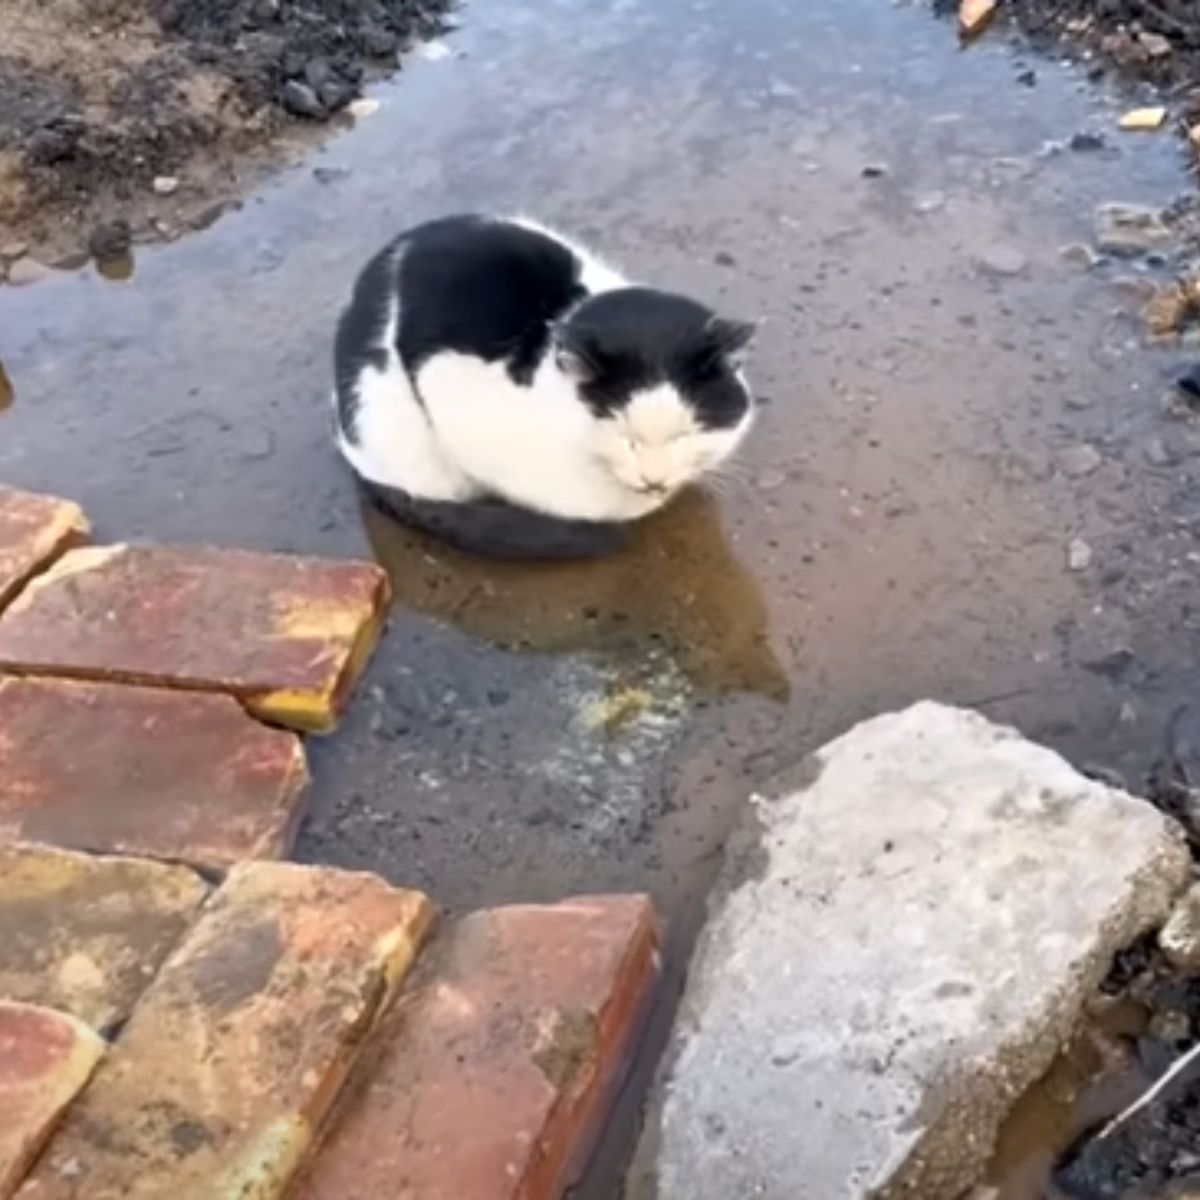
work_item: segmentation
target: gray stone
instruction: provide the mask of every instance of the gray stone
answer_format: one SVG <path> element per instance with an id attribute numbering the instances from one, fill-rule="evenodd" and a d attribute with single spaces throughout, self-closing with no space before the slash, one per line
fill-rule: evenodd
<path id="1" fill-rule="evenodd" d="M 24 286 L 39 282 L 55 274 L 54 269 L 29 256 L 25 256 L 16 260 L 9 265 L 7 276 L 8 283 L 13 286 Z"/>
<path id="2" fill-rule="evenodd" d="M 947 198 L 944 192 L 935 190 L 919 195 L 913 202 L 914 211 L 920 214 L 931 214 L 939 211 L 944 208 L 947 202 Z"/>
<path id="3" fill-rule="evenodd" d="M 1072 1031 L 1117 950 L 1163 919 L 1188 880 L 1188 856 L 1176 829 L 1149 805 L 1081 776 L 1055 754 L 968 712 L 925 703 L 861 725 L 821 751 L 753 808 L 753 817 L 734 839 L 694 957 L 677 1024 L 626 1195 L 633 1200 L 750 1200 L 859 1200 L 880 1195 L 955 1200 L 979 1180 L 1002 1119 L 1019 1093 L 1042 1075 Z"/>
<path id="4" fill-rule="evenodd" d="M 980 269 L 987 273 L 1003 276 L 1014 276 L 1022 274 L 1027 269 L 1028 261 L 1026 256 L 1014 248 L 1002 244 L 985 249 L 976 256 L 976 262 Z"/>
<path id="5" fill-rule="evenodd" d="M 1191 972 L 1200 971 L 1200 884 L 1195 884 L 1179 901 L 1159 935 L 1159 944 L 1169 961 L 1180 970 Z"/>
<path id="6" fill-rule="evenodd" d="M 1101 261 L 1101 257 L 1089 246 L 1085 243 L 1073 243 L 1064 246 L 1059 250 L 1060 257 L 1065 264 L 1082 270 L 1086 270 L 1091 268 Z"/>
<path id="7" fill-rule="evenodd" d="M 1061 450 L 1057 456 L 1059 466 L 1063 473 L 1070 478 L 1081 478 L 1089 475 L 1099 468 L 1103 461 L 1101 454 L 1091 445 L 1085 443 Z"/>
<path id="8" fill-rule="evenodd" d="M 153 190 L 157 195 L 166 197 L 175 194 L 179 188 L 179 179 L 175 176 L 165 175 L 155 177 L 152 184 Z"/>
<path id="9" fill-rule="evenodd" d="M 1095 214 L 1095 236 L 1098 247 L 1102 252 L 1119 255 L 1134 256 L 1165 248 L 1173 242 L 1173 236 L 1157 209 L 1142 205 L 1118 203 L 1107 203 L 1099 206 Z"/>
<path id="10" fill-rule="evenodd" d="M 1067 551 L 1067 562 L 1069 570 L 1076 572 L 1088 571 L 1093 560 L 1093 553 L 1091 545 L 1082 538 L 1075 538 L 1069 543 Z"/>

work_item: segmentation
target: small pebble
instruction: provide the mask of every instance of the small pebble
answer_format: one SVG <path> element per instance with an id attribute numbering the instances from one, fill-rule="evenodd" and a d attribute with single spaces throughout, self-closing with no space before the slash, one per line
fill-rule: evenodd
<path id="1" fill-rule="evenodd" d="M 875 179 L 885 177 L 888 173 L 888 169 L 886 165 L 877 163 L 864 166 L 861 173 L 864 178 Z"/>
<path id="2" fill-rule="evenodd" d="M 1100 256 L 1087 243 L 1072 243 L 1061 248 L 1059 252 L 1061 260 L 1070 266 L 1085 270 L 1089 269 L 1097 264 L 1100 260 Z"/>
<path id="3" fill-rule="evenodd" d="M 1024 254 L 1012 247 L 998 245 L 986 249 L 979 254 L 976 260 L 979 267 L 989 273 L 1002 276 L 1016 276 L 1021 274 L 1027 269 L 1028 261 Z"/>
<path id="4" fill-rule="evenodd" d="M 170 196 L 177 192 L 179 185 L 179 179 L 174 176 L 158 176 L 154 178 L 152 186 L 155 193 L 160 196 Z"/>
<path id="5" fill-rule="evenodd" d="M 9 265 L 7 275 L 7 282 L 13 286 L 26 286 L 40 281 L 51 276 L 55 273 L 53 269 L 33 258 L 26 256 L 18 259 Z"/>
<path id="6" fill-rule="evenodd" d="M 1067 562 L 1069 570 L 1073 572 L 1083 572 L 1089 569 L 1093 561 L 1093 552 L 1091 546 L 1083 538 L 1075 538 L 1069 543 L 1067 551 Z"/>
<path id="7" fill-rule="evenodd" d="M 281 103 L 285 110 L 293 115 L 313 119 L 324 119 L 327 113 L 315 90 L 306 83 L 293 79 L 286 82 L 281 95 Z"/>
<path id="8" fill-rule="evenodd" d="M 1175 459 L 1162 437 L 1154 436 L 1146 444 L 1144 450 L 1146 458 L 1151 465 L 1159 467 L 1167 467 L 1172 465 Z"/>
<path id="9" fill-rule="evenodd" d="M 380 101 L 374 98 L 362 97 L 352 101 L 348 106 L 348 110 L 355 119 L 362 119 L 373 115 L 380 109 Z"/>
<path id="10" fill-rule="evenodd" d="M 28 253 L 29 247 L 27 243 L 19 240 L 14 240 L 6 243 L 0 246 L 0 258 L 8 260 L 15 260 L 20 258 Z"/>
<path id="11" fill-rule="evenodd" d="M 1101 466 L 1103 459 L 1099 451 L 1087 443 L 1061 450 L 1058 455 L 1058 461 L 1061 471 L 1070 478 L 1076 479 L 1090 475 Z"/>
<path id="12" fill-rule="evenodd" d="M 916 198 L 913 205 L 914 211 L 921 214 L 930 214 L 941 210 L 947 202 L 947 198 L 944 192 L 935 190 L 921 195 Z"/>

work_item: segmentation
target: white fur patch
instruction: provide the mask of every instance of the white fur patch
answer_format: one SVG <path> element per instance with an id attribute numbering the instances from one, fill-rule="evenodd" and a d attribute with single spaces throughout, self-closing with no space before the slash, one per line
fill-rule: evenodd
<path id="1" fill-rule="evenodd" d="M 598 424 L 597 451 L 605 464 L 624 487 L 661 502 L 724 460 L 738 446 L 748 427 L 748 419 L 732 430 L 706 430 L 672 385 L 666 384 L 635 394 L 624 408 Z"/>

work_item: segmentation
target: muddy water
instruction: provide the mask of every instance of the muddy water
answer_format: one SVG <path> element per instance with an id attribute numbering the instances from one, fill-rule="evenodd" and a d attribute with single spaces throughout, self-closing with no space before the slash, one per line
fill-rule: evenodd
<path id="1" fill-rule="evenodd" d="M 928 695 L 977 706 L 1070 754 L 1138 777 L 1156 751 L 1165 719 L 1195 678 L 1199 435 L 1164 416 L 1159 399 L 1176 359 L 1147 351 L 1105 271 L 1084 275 L 1060 259 L 1059 247 L 1087 236 L 1093 205 L 1111 199 L 1164 201 L 1184 180 L 1171 143 L 1128 137 L 1101 154 L 1060 150 L 1075 131 L 1112 127 L 1117 104 L 1064 66 L 1023 58 L 1000 37 L 964 53 L 928 11 L 873 1 L 698 0 L 516 0 L 470 7 L 446 57 L 418 62 L 379 94 L 380 111 L 203 233 L 140 257 L 128 281 L 78 275 L 0 294 L 0 352 L 15 399 L 0 418 L 0 479 L 78 496 L 104 536 L 214 541 L 284 550 L 380 556 L 398 594 L 390 631 L 341 733 L 313 749 L 317 793 L 301 853 L 431 889 L 449 909 L 584 890 L 650 888 L 673 923 L 673 963 L 693 930 L 725 834 L 751 787 L 860 717 Z M 326 439 L 327 348 L 335 309 L 363 257 L 404 222 L 471 206 L 526 209 L 587 237 L 634 273 L 705 296 L 732 314 L 765 318 L 753 379 L 770 404 L 737 476 L 646 524 L 628 554 L 609 563 L 529 569 L 471 563 L 364 514 Z M 1062 473 L 1057 455 L 1086 441 L 1100 449 L 1103 464 L 1083 478 Z M 1067 570 L 1067 545 L 1081 537 L 1092 551 L 1088 570 Z"/>

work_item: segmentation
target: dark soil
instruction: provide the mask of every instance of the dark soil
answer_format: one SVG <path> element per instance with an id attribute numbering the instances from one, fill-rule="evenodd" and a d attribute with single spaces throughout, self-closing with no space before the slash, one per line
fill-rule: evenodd
<path id="1" fill-rule="evenodd" d="M 1034 38 L 1071 46 L 1093 61 L 1098 75 L 1112 70 L 1129 80 L 1146 81 L 1163 88 L 1174 115 L 1190 125 L 1200 119 L 1200 5 L 1194 0 L 1000 0 L 1024 31 Z"/>
<path id="2" fill-rule="evenodd" d="M 1075 1200 L 1151 1200 L 1200 1196 L 1200 1064 L 1198 1060 L 1178 1076 L 1155 1101 L 1106 1137 L 1103 1122 L 1085 1132 L 1063 1158 L 1054 1175 L 1055 1194 Z M 1183 977 L 1166 962 L 1151 936 L 1117 957 L 1103 990 L 1116 1002 L 1134 1005 L 1145 1016 L 1138 1029 L 1124 1038 L 1125 1073 L 1141 1082 L 1136 1092 L 1144 1092 L 1200 1040 L 1200 977 Z M 1188 705 L 1176 713 L 1167 731 L 1163 753 L 1149 780 L 1148 799 L 1182 825 L 1194 855 L 1200 862 L 1200 705 Z"/>
<path id="3" fill-rule="evenodd" d="M 285 152 L 352 102 L 366 78 L 393 70 L 406 46 L 441 29 L 451 0 L 5 0 L 0 41 L 0 253 L 11 259 L 24 242 L 42 262 L 66 262 L 112 240 L 124 222 L 136 240 L 167 236 L 196 221 L 218 200 L 236 194 L 239 179 L 265 148 Z"/>
<path id="4" fill-rule="evenodd" d="M 1061 1161 L 1054 1175 L 1055 1195 L 1077 1200 L 1152 1200 L 1200 1195 L 1200 1069 L 1193 1063 L 1155 1101 L 1107 1136 L 1101 1136 L 1105 1122 L 1087 1131 Z M 1182 978 L 1171 970 L 1149 940 L 1119 958 L 1106 988 L 1113 997 L 1136 1004 L 1146 1016 L 1141 1029 L 1125 1039 L 1129 1073 L 1140 1079 L 1144 1091 L 1200 1040 L 1200 978 Z"/>

